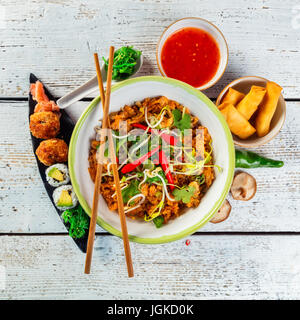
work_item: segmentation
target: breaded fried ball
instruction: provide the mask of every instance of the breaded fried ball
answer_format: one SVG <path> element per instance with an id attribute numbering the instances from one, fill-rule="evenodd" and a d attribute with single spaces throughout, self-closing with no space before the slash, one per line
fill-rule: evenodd
<path id="1" fill-rule="evenodd" d="M 50 112 L 41 112 L 35 113 L 30 116 L 30 130 L 33 136 L 37 138 L 44 139 L 48 139 L 56 137 L 59 132 L 60 128 L 60 122 L 59 117 L 56 113 L 52 112 L 48 111 Z"/>
<path id="2" fill-rule="evenodd" d="M 50 139 L 42 141 L 36 151 L 36 154 L 38 158 L 44 165 L 49 166 L 50 166 L 56 163 L 63 163 L 67 161 L 68 157 L 68 146 L 63 140 L 55 138 L 54 139 Z"/>

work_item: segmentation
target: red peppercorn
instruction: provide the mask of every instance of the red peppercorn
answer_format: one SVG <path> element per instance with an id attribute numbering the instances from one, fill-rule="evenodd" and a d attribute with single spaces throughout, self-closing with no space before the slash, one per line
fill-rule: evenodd
<path id="1" fill-rule="evenodd" d="M 188 238 L 185 243 L 188 247 L 189 246 L 191 242 Z"/>

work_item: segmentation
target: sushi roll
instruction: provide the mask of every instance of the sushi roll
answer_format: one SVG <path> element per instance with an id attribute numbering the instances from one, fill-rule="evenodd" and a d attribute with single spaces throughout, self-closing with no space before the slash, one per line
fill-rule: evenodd
<path id="1" fill-rule="evenodd" d="M 46 177 L 47 181 L 50 185 L 54 187 L 58 187 L 62 185 L 65 185 L 69 183 L 70 179 L 68 171 L 68 167 L 64 164 L 58 164 L 60 163 L 50 166 L 46 171 Z"/>
<path id="2" fill-rule="evenodd" d="M 58 209 L 63 211 L 67 209 L 71 209 L 77 205 L 78 201 L 77 197 L 71 185 L 64 185 L 55 189 L 53 193 L 53 199 L 55 204 Z"/>

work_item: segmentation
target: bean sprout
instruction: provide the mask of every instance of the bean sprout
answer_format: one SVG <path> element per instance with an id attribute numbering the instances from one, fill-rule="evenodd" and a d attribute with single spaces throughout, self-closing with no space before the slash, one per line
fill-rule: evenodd
<path id="1" fill-rule="evenodd" d="M 143 174 L 144 174 L 143 180 L 140 182 L 138 188 L 140 189 L 141 186 L 144 182 L 145 184 L 145 180 L 146 181 L 149 170 L 147 169 L 146 169 Z"/>
<path id="2" fill-rule="evenodd" d="M 146 107 L 145 109 L 145 120 L 148 126 L 153 129 L 156 127 L 162 122 L 164 114 L 166 110 L 163 111 L 161 115 L 161 117 L 159 121 L 154 124 L 156 125 L 151 125 L 148 120 L 147 109 Z"/>
<path id="3" fill-rule="evenodd" d="M 158 173 L 155 175 L 157 177 L 162 181 L 163 187 L 164 190 L 168 199 L 168 200 L 173 201 L 175 201 L 175 199 L 171 198 L 169 195 L 165 181 L 163 180 L 163 176 L 162 178 Z"/>
<path id="4" fill-rule="evenodd" d="M 110 167 L 112 164 L 112 162 L 110 162 L 109 164 L 108 162 L 107 169 L 108 175 L 111 176 L 112 174 L 111 170 L 110 172 Z"/>
<path id="5" fill-rule="evenodd" d="M 138 177 L 137 173 L 136 175 L 131 176 L 127 178 L 126 176 L 126 181 L 130 180 L 134 178 Z"/>
<path id="6" fill-rule="evenodd" d="M 122 190 L 128 187 L 128 184 L 126 183 L 121 187 L 121 191 Z M 116 196 L 116 192 L 112 194 L 112 197 L 115 197 Z M 114 184 L 114 186 L 115 186 L 115 185 Z"/>
<path id="7" fill-rule="evenodd" d="M 165 193 L 163 189 L 163 193 L 161 201 L 159 203 L 153 210 L 149 215 L 148 213 L 149 218 L 147 218 L 146 214 L 144 220 L 146 221 L 150 221 L 154 219 L 155 218 L 160 215 L 161 210 L 162 210 L 165 199 Z M 158 212 L 154 212 L 158 209 L 159 208 Z"/>
<path id="8" fill-rule="evenodd" d="M 128 133 L 127 135 L 120 136 L 116 135 L 112 132 L 111 131 L 112 136 L 117 139 L 123 139 L 127 138 L 132 134 Z"/>
<path id="9" fill-rule="evenodd" d="M 137 150 L 142 146 L 148 142 L 151 137 L 151 135 L 149 135 L 146 140 L 145 140 L 137 146 L 133 148 L 132 152 L 131 150 L 131 154 L 133 157 L 133 153 Z"/>
<path id="10" fill-rule="evenodd" d="M 138 194 L 129 199 L 127 203 L 127 207 L 128 206 L 130 205 L 128 204 L 137 198 L 141 197 L 142 198 L 137 204 L 137 205 L 141 205 L 145 200 L 145 195 L 141 193 L 139 194 Z"/>
<path id="11" fill-rule="evenodd" d="M 140 205 L 138 205 L 129 209 L 124 210 L 124 213 L 127 213 L 136 209 L 140 207 Z M 124 209 L 125 209 L 125 208 L 124 207 Z"/>
<path id="12" fill-rule="evenodd" d="M 172 135 L 174 135 L 178 137 L 181 135 L 179 134 L 173 130 L 174 131 L 170 131 L 169 129 L 165 129 L 161 131 L 159 135 L 161 136 L 162 134 L 166 133 Z"/>
<path id="13" fill-rule="evenodd" d="M 128 200 L 127 205 L 125 208 L 124 207 L 125 211 L 124 209 L 124 213 L 127 213 L 136 209 L 145 201 L 145 196 L 143 194 L 139 194 L 135 196 L 134 196 L 130 199 Z M 130 202 L 136 198 L 138 197 L 142 197 L 142 198 L 137 205 L 131 208 L 127 209 L 125 209 L 126 208 L 128 208 Z"/>

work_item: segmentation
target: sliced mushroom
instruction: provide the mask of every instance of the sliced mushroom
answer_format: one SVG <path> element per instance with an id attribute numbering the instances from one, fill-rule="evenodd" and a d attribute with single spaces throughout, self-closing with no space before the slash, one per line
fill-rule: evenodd
<path id="1" fill-rule="evenodd" d="M 231 211 L 231 205 L 227 199 L 226 199 L 219 210 L 218 211 L 213 217 L 210 221 L 212 223 L 219 223 L 227 219 L 228 218 Z"/>
<path id="2" fill-rule="evenodd" d="M 240 172 L 234 177 L 233 182 L 231 187 L 231 191 L 232 197 L 236 200 L 248 201 L 249 200 L 253 198 L 256 192 L 257 186 L 255 178 L 251 175 L 245 172 Z"/>

